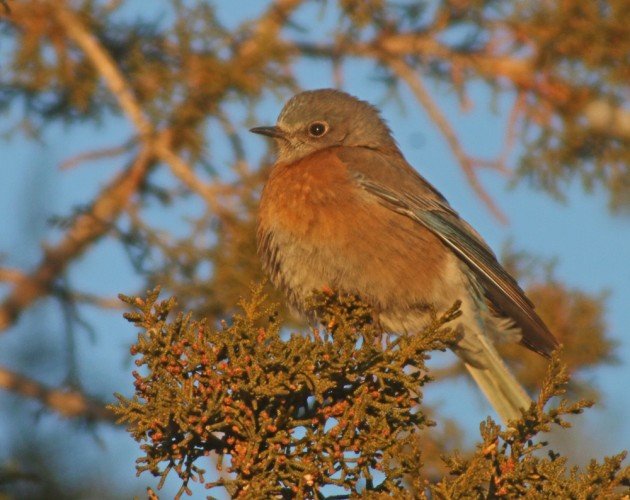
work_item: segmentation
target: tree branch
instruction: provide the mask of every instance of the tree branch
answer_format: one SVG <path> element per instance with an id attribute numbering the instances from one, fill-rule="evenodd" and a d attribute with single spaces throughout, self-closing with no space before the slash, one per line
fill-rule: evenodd
<path id="1" fill-rule="evenodd" d="M 444 45 L 421 34 L 411 33 L 409 34 L 394 34 L 381 37 L 373 43 L 356 49 L 363 52 L 376 45 L 391 55 L 402 57 L 411 55 L 449 60 L 464 67 L 473 68 L 483 76 L 496 80 L 504 77 L 511 82 L 517 90 L 536 90 L 540 95 L 553 102 L 558 102 L 559 96 L 570 96 L 571 82 L 555 78 L 553 87 L 546 85 L 540 78 L 534 67 L 533 56 L 518 58 L 510 56 L 479 52 L 468 54 L 460 54 Z M 630 139 L 630 110 L 598 98 L 586 103 L 583 109 L 583 115 L 592 129 L 622 138 Z"/>
<path id="2" fill-rule="evenodd" d="M 82 163 L 107 158 L 118 156 L 130 150 L 133 146 L 135 142 L 134 137 L 120 146 L 84 152 L 63 161 L 59 167 L 60 170 L 68 170 L 74 168 Z"/>
<path id="3" fill-rule="evenodd" d="M 132 87 L 128 84 L 112 58 L 91 33 L 85 29 L 84 25 L 76 14 L 66 7 L 64 2 L 54 1 L 52 3 L 58 21 L 67 32 L 68 36 L 78 45 L 91 60 L 102 76 L 107 86 L 118 101 L 121 108 L 131 121 L 143 139 L 150 138 L 154 132 L 152 124 L 145 116 L 141 107 L 137 102 Z"/>
<path id="4" fill-rule="evenodd" d="M 0 282 L 4 282 L 17 283 L 25 277 L 24 273 L 16 269 L 8 268 L 0 268 Z"/>
<path id="5" fill-rule="evenodd" d="M 410 33 L 381 34 L 373 40 L 364 42 L 344 41 L 331 44 L 322 44 L 300 43 L 296 45 L 301 52 L 318 57 L 333 58 L 342 52 L 348 56 L 373 57 L 378 52 L 383 52 L 392 58 L 417 57 L 425 60 L 437 60 L 448 61 L 465 69 L 472 69 L 482 77 L 499 82 L 503 79 L 510 82 L 513 89 L 519 91 L 535 91 L 542 97 L 556 104 L 562 104 L 562 96 L 570 96 L 571 83 L 555 77 L 553 86 L 547 85 L 536 71 L 531 57 L 517 57 L 480 52 L 468 53 L 460 53 L 439 42 L 431 31 L 427 31 Z M 595 130 L 626 139 L 630 139 L 630 110 L 600 98 L 596 98 L 586 103 L 583 108 L 583 115 L 589 126 Z M 340 43 L 345 45 L 340 50 Z"/>
<path id="6" fill-rule="evenodd" d="M 116 415 L 106 408 L 105 404 L 96 400 L 89 398 L 79 391 L 73 390 L 64 390 L 47 386 L 34 380 L 1 367 L 0 368 L 0 388 L 4 389 L 29 398 L 33 398 L 39 401 L 47 408 L 58 413 L 62 416 L 68 418 L 84 417 L 88 419 L 116 423 Z"/>
<path id="7" fill-rule="evenodd" d="M 467 155 L 460 143 L 455 132 L 443 113 L 431 96 L 419 74 L 403 61 L 399 59 L 391 59 L 385 58 L 383 61 L 396 75 L 407 83 L 417 99 L 425 109 L 432 121 L 436 124 L 456 158 L 470 185 L 484 203 L 500 222 L 507 223 L 507 217 L 498 207 L 478 179 L 474 160 Z"/>
<path id="8" fill-rule="evenodd" d="M 215 213 L 221 214 L 226 211 L 217 198 L 217 193 L 223 188 L 209 185 L 198 178 L 187 163 L 170 148 L 170 135 L 167 130 L 157 134 L 135 97 L 133 90 L 117 67 L 115 62 L 94 36 L 84 26 L 79 17 L 60 2 L 50 2 L 59 23 L 67 32 L 69 36 L 86 54 L 103 77 L 107 86 L 118 101 L 121 108 L 134 125 L 145 145 L 131 167 L 118 175 L 108 187 L 102 191 L 88 212 L 79 216 L 59 244 L 46 250 L 41 262 L 32 273 L 16 278 L 14 288 L 0 305 L 0 331 L 6 330 L 16 321 L 22 311 L 38 299 L 47 294 L 54 281 L 67 266 L 70 261 L 78 256 L 92 243 L 106 232 L 125 206 L 144 178 L 152 161 L 156 156 L 169 165 L 173 173 L 191 190 L 201 195 Z M 279 0 L 271 6 L 256 24 L 254 35 L 240 47 L 238 58 L 255 57 L 256 52 L 263 49 L 265 40 L 277 35 L 290 11 L 298 7 L 304 0 Z"/>
<path id="9" fill-rule="evenodd" d="M 172 172 L 190 191 L 195 192 L 205 201 L 212 212 L 218 216 L 231 216 L 232 212 L 226 207 L 218 195 L 229 190 L 226 185 L 216 183 L 210 184 L 203 181 L 198 177 L 190 166 L 176 154 L 166 145 L 161 142 L 156 144 L 156 152 L 160 158 L 169 164 Z"/>
<path id="10" fill-rule="evenodd" d="M 240 45 L 231 64 L 237 67 L 243 64 L 245 60 L 257 57 L 260 52 L 266 50 L 270 39 L 277 37 L 289 14 L 302 4 L 305 0 L 278 0 L 271 5 L 255 23 L 255 28 L 251 36 Z M 202 181 L 188 164 L 168 146 L 168 141 L 160 141 L 156 146 L 156 152 L 162 160 L 168 163 L 174 175 L 190 190 L 197 193 L 205 200 L 212 211 L 218 215 L 229 215 L 220 199 L 216 195 L 225 190 L 225 186 L 210 185 Z"/>
<path id="11" fill-rule="evenodd" d="M 126 206 L 143 181 L 152 163 L 152 153 L 149 148 L 143 148 L 130 167 L 119 173 L 101 192 L 92 204 L 89 210 L 77 217 L 60 242 L 56 245 L 45 249 L 42 259 L 34 271 L 19 278 L 11 291 L 0 305 L 0 331 L 5 330 L 15 322 L 24 309 L 49 292 L 54 282 L 72 260 L 78 257 L 93 243 L 105 234 Z"/>
<path id="12" fill-rule="evenodd" d="M 256 57 L 259 52 L 267 50 L 268 40 L 277 36 L 281 29 L 285 24 L 290 13 L 304 3 L 304 0 L 278 0 L 271 5 L 255 23 L 254 31 L 251 37 L 240 45 L 237 55 L 236 61 L 246 58 Z"/>
<path id="13" fill-rule="evenodd" d="M 69 299 L 73 302 L 97 307 L 102 309 L 123 310 L 125 305 L 117 298 L 102 297 L 91 293 L 75 291 L 67 291 L 66 293 Z"/>
<path id="14" fill-rule="evenodd" d="M 57 19 L 67 31 L 70 37 L 83 51 L 104 79 L 105 83 L 117 100 L 122 110 L 129 118 L 137 130 L 142 141 L 151 145 L 156 156 L 167 164 L 175 176 L 190 190 L 198 194 L 205 200 L 212 211 L 220 215 L 225 213 L 225 208 L 217 197 L 217 188 L 199 178 L 189 164 L 174 151 L 171 145 L 171 135 L 167 129 L 158 133 L 144 114 L 134 94 L 133 90 L 107 51 L 85 27 L 78 16 L 68 9 L 61 3 L 55 2 Z M 263 40 L 276 34 L 282 25 L 290 9 L 300 4 L 304 0 L 280 0 L 270 8 L 257 24 L 257 29 L 251 39 L 243 44 L 234 64 L 239 64 L 238 59 L 255 56 L 254 51 L 259 51 L 264 47 Z"/>

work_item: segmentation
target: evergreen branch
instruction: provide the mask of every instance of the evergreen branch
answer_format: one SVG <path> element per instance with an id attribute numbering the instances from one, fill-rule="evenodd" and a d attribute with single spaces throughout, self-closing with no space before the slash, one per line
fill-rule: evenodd
<path id="1" fill-rule="evenodd" d="M 566 468 L 566 460 L 550 450 L 548 459 L 535 452 L 547 446 L 537 435 L 549 432 L 552 426 L 569 427 L 564 417 L 581 413 L 590 403 L 561 401 L 556 408 L 544 409 L 552 397 L 562 396 L 569 378 L 557 352 L 552 358 L 538 400 L 505 430 L 489 418 L 480 424 L 481 441 L 474 455 L 466 460 L 457 454 L 443 458 L 450 474 L 433 485 L 422 480 L 422 454 L 431 449 L 417 430 L 434 425 L 423 412 L 421 387 L 429 381 L 424 363 L 430 350 L 443 349 L 456 338 L 447 323 L 459 315 L 459 303 L 433 320 L 422 333 L 400 336 L 385 347 L 379 341 L 380 329 L 373 319 L 373 312 L 355 297 L 326 292 L 312 296 L 309 308 L 327 328 L 281 340 L 280 325 L 258 286 L 251 301 L 241 301 L 242 312 L 219 332 L 183 313 L 168 321 L 176 300 L 158 301 L 159 288 L 148 293 L 146 298 L 120 296 L 136 310 L 124 316 L 141 330 L 132 351 L 144 373 L 134 372 L 135 396 L 130 399 L 119 395 L 114 410 L 136 440 L 142 443 L 143 456 L 137 460 L 139 473 L 147 471 L 160 478 L 159 488 L 173 471 L 183 482 L 177 497 L 190 493 L 189 481 L 205 482 L 204 472 L 194 464 L 207 454 L 216 454 L 219 472 L 229 459 L 225 477 L 205 483 L 208 489 L 223 487 L 232 497 L 257 498 L 277 495 L 304 498 L 325 498 L 321 488 L 335 486 L 345 492 L 339 498 L 385 494 L 411 498 L 483 498 L 536 496 L 537 492 L 544 498 L 578 498 L 585 489 L 608 498 L 622 498 L 630 483 L 630 468 L 622 466 L 625 453 L 606 458 L 601 465 L 593 461 L 585 472 Z"/>
<path id="2" fill-rule="evenodd" d="M 370 309 L 355 297 L 327 293 L 314 296 L 311 307 L 328 329 L 281 340 L 279 323 L 257 286 L 252 299 L 241 303 L 242 312 L 216 332 L 205 322 L 194 321 L 190 314 L 180 314 L 168 322 L 175 301 L 157 301 L 159 289 L 149 292 L 147 298 L 120 297 L 137 310 L 124 316 L 141 330 L 132 351 L 146 376 L 134 371 L 135 396 L 130 399 L 117 394 L 118 404 L 112 407 L 134 438 L 142 443 L 143 456 L 138 461 L 138 473 L 146 471 L 161 477 L 160 485 L 173 470 L 183 480 L 180 495 L 188 491 L 189 481 L 203 481 L 204 472 L 194 465 L 199 458 L 215 452 L 219 458 L 219 469 L 225 456 L 230 458 L 229 476 L 206 485 L 210 488 L 222 486 L 233 496 L 248 496 L 251 490 L 260 498 L 291 493 L 314 499 L 322 485 L 334 485 L 355 494 L 362 490 L 361 481 L 367 481 L 369 491 L 404 493 L 403 476 L 418 466 L 418 462 L 398 463 L 398 448 L 410 445 L 418 429 L 432 425 L 418 406 L 422 396 L 418 389 L 428 381 L 424 364 L 429 349 L 445 349 L 455 336 L 444 326 L 458 314 L 457 305 L 441 316 L 436 315 L 424 335 L 404 336 L 384 350 L 376 340 L 381 334 Z M 388 478 L 380 485 L 371 484 L 376 471 L 384 472 Z"/>

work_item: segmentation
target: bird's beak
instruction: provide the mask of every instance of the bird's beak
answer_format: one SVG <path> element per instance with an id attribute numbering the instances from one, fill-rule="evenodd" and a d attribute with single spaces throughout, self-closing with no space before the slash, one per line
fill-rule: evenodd
<path id="1" fill-rule="evenodd" d="M 286 133 L 282 129 L 277 126 L 264 126 L 260 127 L 257 127 L 250 129 L 250 132 L 275 138 L 283 139 L 286 137 Z"/>

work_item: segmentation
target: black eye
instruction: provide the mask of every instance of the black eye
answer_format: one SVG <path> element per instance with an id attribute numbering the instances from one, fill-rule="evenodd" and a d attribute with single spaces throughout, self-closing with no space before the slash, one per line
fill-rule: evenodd
<path id="1" fill-rule="evenodd" d="M 315 137 L 319 137 L 323 135 L 327 132 L 328 128 L 327 124 L 323 122 L 314 122 L 309 125 L 309 126 L 308 130 L 310 135 Z"/>

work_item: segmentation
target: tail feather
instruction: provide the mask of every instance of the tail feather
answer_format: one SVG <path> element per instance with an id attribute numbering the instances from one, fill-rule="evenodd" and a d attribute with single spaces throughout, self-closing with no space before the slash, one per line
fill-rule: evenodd
<path id="1" fill-rule="evenodd" d="M 520 409 L 528 409 L 532 401 L 523 388 L 506 366 L 490 340 L 486 338 L 479 344 L 480 349 L 475 354 L 475 365 L 465 362 L 467 369 L 481 390 L 500 417 L 503 423 L 507 424 L 509 420 L 520 418 Z"/>

